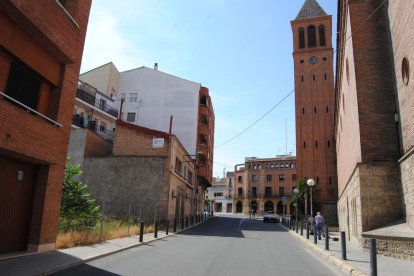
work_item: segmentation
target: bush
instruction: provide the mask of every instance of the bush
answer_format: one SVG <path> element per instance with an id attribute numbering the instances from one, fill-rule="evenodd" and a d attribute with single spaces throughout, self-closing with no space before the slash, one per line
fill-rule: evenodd
<path id="1" fill-rule="evenodd" d="M 88 192 L 88 187 L 85 183 L 76 181 L 73 178 L 81 175 L 80 165 L 68 165 L 65 169 L 65 173 L 62 196 L 60 215 L 60 229 L 64 231 L 75 230 L 90 229 L 94 227 L 102 215 L 95 201 Z"/>

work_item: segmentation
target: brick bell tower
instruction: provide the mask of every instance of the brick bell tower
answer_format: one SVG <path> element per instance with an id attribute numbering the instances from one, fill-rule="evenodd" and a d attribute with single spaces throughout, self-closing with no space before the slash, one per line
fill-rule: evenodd
<path id="1" fill-rule="evenodd" d="M 295 94 L 296 140 L 297 164 L 297 174 L 299 179 L 314 179 L 315 183 L 313 190 L 313 215 L 320 210 L 328 223 L 337 223 L 337 177 L 335 159 L 334 120 L 334 82 L 332 36 L 332 17 L 326 13 L 315 0 L 306 0 L 297 16 L 291 23 L 293 34 L 293 54 L 294 60 Z M 309 193 L 307 213 L 310 214 Z"/>

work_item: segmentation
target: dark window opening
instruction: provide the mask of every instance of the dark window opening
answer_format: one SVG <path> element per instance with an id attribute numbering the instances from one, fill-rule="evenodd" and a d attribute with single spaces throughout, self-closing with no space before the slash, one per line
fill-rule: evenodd
<path id="1" fill-rule="evenodd" d="M 292 174 L 292 181 L 298 180 L 297 179 L 297 175 L 296 174 Z"/>
<path id="2" fill-rule="evenodd" d="M 305 114 L 305 110 L 306 109 L 302 108 L 302 114 Z"/>
<path id="3" fill-rule="evenodd" d="M 305 33 L 304 28 L 300 28 L 299 31 L 299 47 L 300 49 L 305 48 Z"/>
<path id="4" fill-rule="evenodd" d="M 300 60 L 300 63 L 303 64 L 304 62 L 304 60 Z"/>
<path id="5" fill-rule="evenodd" d="M 239 183 L 242 182 L 242 176 L 238 176 L 238 181 Z"/>
<path id="6" fill-rule="evenodd" d="M 267 181 L 272 181 L 272 175 L 267 175 Z"/>
<path id="7" fill-rule="evenodd" d="M 307 28 L 308 34 L 308 47 L 311 48 L 316 47 L 316 30 L 315 26 L 312 25 Z"/>
<path id="8" fill-rule="evenodd" d="M 301 79 L 303 83 L 304 80 L 304 76 L 302 74 Z"/>
<path id="9" fill-rule="evenodd" d="M 327 105 L 326 107 L 326 111 L 328 114 L 329 110 L 329 107 Z"/>
<path id="10" fill-rule="evenodd" d="M 306 142 L 304 140 L 303 145 L 303 147 L 306 148 Z"/>
<path id="11" fill-rule="evenodd" d="M 327 74 L 325 72 L 324 77 L 324 79 L 327 80 Z"/>
<path id="12" fill-rule="evenodd" d="M 322 25 L 320 25 L 319 28 L 319 42 L 320 46 L 326 46 L 325 31 L 325 27 Z"/>
<path id="13" fill-rule="evenodd" d="M 316 177 L 316 184 L 319 184 L 319 177 Z"/>
<path id="14" fill-rule="evenodd" d="M 328 149 L 330 146 L 330 141 L 328 139 Z"/>
<path id="15" fill-rule="evenodd" d="M 201 115 L 200 122 L 202 125 L 207 126 L 208 126 L 208 119 L 206 115 Z"/>
<path id="16" fill-rule="evenodd" d="M 242 197 L 243 193 L 243 189 L 242 188 L 238 188 L 238 196 L 241 197 Z"/>
<path id="17" fill-rule="evenodd" d="M 315 81 L 315 75 L 313 75 L 313 81 Z"/>
<path id="18" fill-rule="evenodd" d="M 257 197 L 257 188 L 256 187 L 252 187 L 252 195 L 253 197 Z"/>
<path id="19" fill-rule="evenodd" d="M 272 194 L 272 188 L 270 187 L 265 187 L 265 196 L 271 196 Z"/>
<path id="20" fill-rule="evenodd" d="M 17 101 L 37 111 L 38 106 L 40 91 L 42 80 L 40 76 L 34 71 L 28 67 L 24 64 L 14 59 L 13 58 L 11 65 L 6 87 L 5 94 L 11 97 Z"/>
<path id="21" fill-rule="evenodd" d="M 284 174 L 279 174 L 279 181 L 284 181 L 285 179 L 285 178 Z"/>
<path id="22" fill-rule="evenodd" d="M 284 195 L 284 187 L 279 187 L 279 196 L 283 197 Z"/>
<path id="23" fill-rule="evenodd" d="M 314 112 L 316 115 L 316 107 L 314 107 Z"/>
<path id="24" fill-rule="evenodd" d="M 201 96 L 200 99 L 200 105 L 208 106 L 206 105 L 208 105 L 207 96 Z"/>
<path id="25" fill-rule="evenodd" d="M 333 178 L 329 177 L 329 182 L 330 186 L 332 183 L 332 179 Z"/>
<path id="26" fill-rule="evenodd" d="M 315 147 L 318 148 L 318 141 L 315 142 Z"/>

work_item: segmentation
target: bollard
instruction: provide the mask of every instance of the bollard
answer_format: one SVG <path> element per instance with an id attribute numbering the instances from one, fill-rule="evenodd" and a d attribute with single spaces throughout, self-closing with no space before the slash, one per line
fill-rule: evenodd
<path id="1" fill-rule="evenodd" d="M 195 221 L 196 219 L 195 223 L 197 224 L 199 221 L 199 215 L 195 215 Z"/>
<path id="2" fill-rule="evenodd" d="M 188 228 L 188 227 L 189 223 L 188 225 L 189 220 L 187 216 L 186 219 L 185 227 Z"/>
<path id="3" fill-rule="evenodd" d="M 341 231 L 340 233 L 341 241 L 342 258 L 343 260 L 347 260 L 346 251 L 346 244 L 345 235 L 345 231 Z"/>
<path id="4" fill-rule="evenodd" d="M 181 221 L 181 228 L 183 231 L 184 227 L 184 218 L 182 218 Z"/>
<path id="5" fill-rule="evenodd" d="M 155 222 L 154 231 L 154 238 L 157 238 L 158 236 L 158 221 Z"/>
<path id="6" fill-rule="evenodd" d="M 173 227 L 173 232 L 175 233 L 177 229 L 177 220 L 178 219 L 174 218 Z"/>
<path id="7" fill-rule="evenodd" d="M 325 250 L 329 251 L 329 231 L 328 226 L 325 226 Z"/>
<path id="8" fill-rule="evenodd" d="M 376 239 L 370 239 L 370 269 L 371 267 L 370 275 L 373 276 L 377 276 L 377 264 L 376 247 Z"/>
<path id="9" fill-rule="evenodd" d="M 170 234 L 169 233 L 169 220 L 167 220 L 166 223 L 166 235 Z"/>
<path id="10" fill-rule="evenodd" d="M 306 223 L 306 239 L 310 240 L 309 239 L 309 230 L 310 224 L 308 223 Z"/>
<path id="11" fill-rule="evenodd" d="M 204 216 L 204 220 L 208 219 L 207 218 L 207 214 L 205 212 Z"/>
<path id="12" fill-rule="evenodd" d="M 140 233 L 139 242 L 143 242 L 144 228 L 144 221 L 141 221 L 140 224 Z"/>
<path id="13" fill-rule="evenodd" d="M 299 226 L 297 219 L 295 222 L 295 230 L 297 234 L 298 232 L 298 227 L 299 229 L 298 225 Z"/>
<path id="14" fill-rule="evenodd" d="M 314 234 L 313 232 L 314 239 L 314 243 L 317 244 L 317 231 L 316 222 L 313 226 L 313 230 Z"/>
<path id="15" fill-rule="evenodd" d="M 194 219 L 194 217 L 192 216 L 190 216 L 190 224 L 193 225 Z"/>
<path id="16" fill-rule="evenodd" d="M 302 237 L 303 235 L 303 221 L 301 221 L 300 224 L 300 231 Z"/>

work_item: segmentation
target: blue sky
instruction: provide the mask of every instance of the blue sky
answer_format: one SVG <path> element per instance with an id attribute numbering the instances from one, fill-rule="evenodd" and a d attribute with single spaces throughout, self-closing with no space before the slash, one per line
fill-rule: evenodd
<path id="1" fill-rule="evenodd" d="M 215 125 L 215 147 L 219 146 L 232 138 L 254 122 L 294 89 L 293 75 L 292 38 L 290 21 L 294 19 L 305 0 L 124 0 L 120 1 L 106 0 L 95 0 L 92 5 L 81 70 L 84 72 L 111 61 L 122 71 L 142 66 L 152 67 L 156 61 L 159 65 L 159 70 L 174 75 L 199 83 L 209 88 L 212 98 L 216 118 Z M 227 171 L 233 171 L 235 164 L 244 162 L 244 156 L 254 156 L 264 158 L 287 153 L 295 154 L 295 133 L 294 96 L 293 94 L 262 120 L 239 137 L 214 151 L 214 176 L 222 176 L 224 167 Z M 336 22 L 337 0 L 317 0 L 323 9 L 329 14 L 333 15 L 334 30 L 333 45 L 336 45 Z"/>

